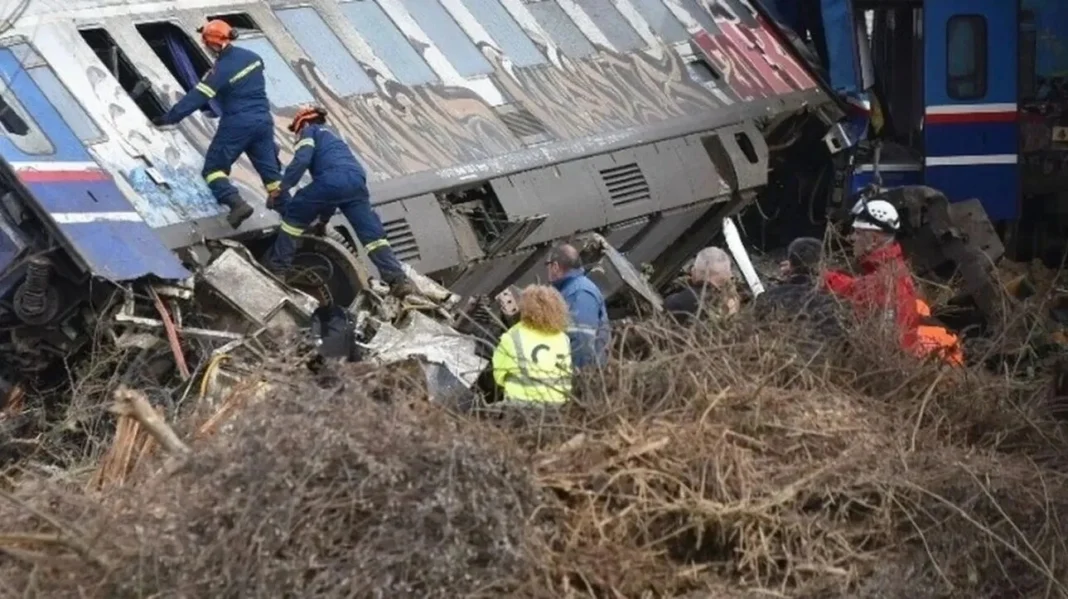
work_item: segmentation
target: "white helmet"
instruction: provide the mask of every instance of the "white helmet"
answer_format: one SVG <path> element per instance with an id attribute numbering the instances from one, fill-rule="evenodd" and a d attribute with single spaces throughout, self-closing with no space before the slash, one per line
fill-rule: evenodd
<path id="1" fill-rule="evenodd" d="M 854 230 L 870 230 L 888 233 L 896 232 L 899 228 L 900 224 L 898 211 L 890 202 L 878 199 L 869 201 L 862 199 L 855 204 L 852 210 L 854 218 L 852 225 Z"/>

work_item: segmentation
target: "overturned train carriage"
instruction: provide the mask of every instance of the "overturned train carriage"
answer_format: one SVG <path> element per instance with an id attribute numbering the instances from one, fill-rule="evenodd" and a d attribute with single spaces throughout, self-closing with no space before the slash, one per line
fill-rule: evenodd
<path id="1" fill-rule="evenodd" d="M 653 265 L 661 283 L 713 236 L 722 221 L 777 175 L 768 154 L 798 143 L 830 155 L 823 137 L 840 115 L 829 94 L 768 21 L 745 0 L 330 0 L 261 2 L 40 0 L 6 4 L 8 26 L 0 39 L 2 196 L 0 207 L 0 280 L 3 356 L 10 368 L 24 371 L 78 348 L 95 324 L 94 292 L 137 281 L 187 279 L 211 259 L 214 240 L 239 239 L 257 252 L 280 222 L 264 205 L 261 182 L 244 158 L 230 175 L 258 212 L 237 231 L 230 229 L 201 176 L 202 157 L 216 125 L 210 106 L 176 127 L 157 128 L 152 123 L 210 68 L 211 61 L 194 32 L 208 17 L 226 19 L 241 32 L 236 44 L 257 52 L 264 60 L 284 163 L 289 161 L 293 140 L 284 127 L 298 104 L 315 101 L 323 104 L 370 172 L 374 200 L 398 257 L 462 295 L 486 294 L 539 276 L 547 244 L 583 232 L 597 231 L 635 263 Z M 361 253 L 349 228 L 335 221 L 331 233 Z"/>

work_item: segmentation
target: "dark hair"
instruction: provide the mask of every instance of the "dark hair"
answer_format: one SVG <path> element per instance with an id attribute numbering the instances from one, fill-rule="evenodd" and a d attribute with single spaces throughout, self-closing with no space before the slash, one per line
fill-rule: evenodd
<path id="1" fill-rule="evenodd" d="M 821 240 L 810 237 L 802 237 L 796 239 L 790 243 L 787 249 L 787 259 L 792 270 L 800 274 L 812 274 L 817 270 L 822 256 L 822 244 Z"/>
<path id="2" fill-rule="evenodd" d="M 569 270 L 581 267 L 581 259 L 578 251 L 572 246 L 566 243 L 562 243 L 555 246 L 550 252 L 546 262 L 559 264 L 563 268 Z"/>

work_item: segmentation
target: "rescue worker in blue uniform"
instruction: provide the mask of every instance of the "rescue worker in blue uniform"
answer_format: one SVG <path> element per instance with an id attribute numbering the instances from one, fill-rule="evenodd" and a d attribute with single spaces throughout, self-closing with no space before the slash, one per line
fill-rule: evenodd
<path id="1" fill-rule="evenodd" d="M 213 99 L 217 100 L 221 111 L 217 131 L 207 150 L 202 174 L 217 201 L 229 207 L 228 223 L 236 229 L 255 212 L 252 207 L 242 199 L 237 188 L 229 180 L 230 169 L 242 153 L 246 154 L 265 185 L 269 197 L 277 196 L 281 187 L 281 169 L 267 94 L 263 61 L 255 52 L 232 45 L 238 34 L 223 20 L 212 20 L 198 30 L 206 47 L 216 56 L 216 62 L 199 83 L 162 117 L 159 124 L 166 125 L 178 123 Z"/>
<path id="2" fill-rule="evenodd" d="M 350 223 L 369 257 L 395 296 L 406 296 L 415 290 L 389 243 L 382 224 L 372 207 L 364 169 L 344 140 L 326 125 L 327 110 L 317 106 L 300 107 L 288 129 L 298 136 L 292 161 L 285 169 L 278 201 L 270 198 L 268 205 L 282 215 L 282 223 L 276 240 L 263 260 L 268 269 L 278 272 L 290 266 L 295 255 L 297 239 L 317 219 L 324 225 L 338 209 Z M 305 172 L 309 170 L 313 181 L 290 197 L 290 191 L 299 181 Z"/>

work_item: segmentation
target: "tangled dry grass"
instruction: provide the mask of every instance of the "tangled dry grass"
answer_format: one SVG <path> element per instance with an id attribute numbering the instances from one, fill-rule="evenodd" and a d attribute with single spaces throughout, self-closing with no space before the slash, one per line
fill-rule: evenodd
<path id="1" fill-rule="evenodd" d="M 781 328 L 757 329 L 743 319 L 729 326 L 688 333 L 647 323 L 616 334 L 627 354 L 582 382 L 580 397 L 565 409 L 525 418 L 451 414 L 427 403 L 418 371 L 403 366 L 374 372 L 353 366 L 326 380 L 275 368 L 270 391 L 248 398 L 222 433 L 194 438 L 206 415 L 190 416 L 176 427 L 193 446 L 193 461 L 173 475 L 158 475 L 161 456 L 144 458 L 124 487 L 85 492 L 85 484 L 26 479 L 0 503 L 0 596 L 196 597 L 307 596 L 402 597 L 887 597 L 1067 597 L 1068 439 L 1061 424 L 1048 416 L 1045 381 L 999 377 L 977 370 L 948 371 L 887 352 L 875 335 L 855 336 L 849 348 L 813 348 Z"/>

